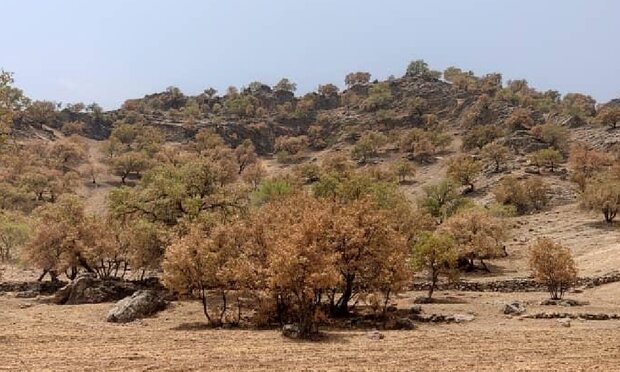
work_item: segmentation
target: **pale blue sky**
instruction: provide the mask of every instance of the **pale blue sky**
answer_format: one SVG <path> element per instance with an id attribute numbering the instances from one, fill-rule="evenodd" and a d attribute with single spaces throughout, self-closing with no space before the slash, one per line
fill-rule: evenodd
<path id="1" fill-rule="evenodd" d="M 300 93 L 311 90 L 321 83 L 334 82 L 341 86 L 345 73 L 360 70 L 370 71 L 374 77 L 401 76 L 409 60 L 423 58 L 436 70 L 454 65 L 480 73 L 502 71 L 505 79 L 524 78 L 539 89 L 557 89 L 564 93 L 572 91 L 587 92 L 602 102 L 620 96 L 620 1 L 612 0 L 340 0 L 204 0 L 0 0 L 1 23 L 0 42 L 0 67 L 14 72 L 18 85 L 34 98 L 70 102 L 97 102 L 108 108 L 115 108 L 127 98 L 138 97 L 176 85 L 188 94 L 195 94 L 210 86 L 222 91 L 229 85 L 241 86 L 255 80 L 271 84 L 283 76 L 297 82 Z"/>

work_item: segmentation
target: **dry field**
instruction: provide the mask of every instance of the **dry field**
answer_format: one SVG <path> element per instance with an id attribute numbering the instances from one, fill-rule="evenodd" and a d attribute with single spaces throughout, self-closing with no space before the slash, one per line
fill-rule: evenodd
<path id="1" fill-rule="evenodd" d="M 556 310 L 536 305 L 546 295 L 541 293 L 502 294 L 488 293 L 440 292 L 437 297 L 446 300 L 446 304 L 423 305 L 424 312 L 448 314 L 471 312 L 477 316 L 473 322 L 458 324 L 423 324 L 413 331 L 384 331 L 384 340 L 372 341 L 363 330 L 325 330 L 326 339 L 319 342 L 292 341 L 284 338 L 277 331 L 178 329 L 183 323 L 204 321 L 199 304 L 191 302 L 178 303 L 155 317 L 124 325 L 105 323 L 104 318 L 111 304 L 66 306 L 51 305 L 5 296 L 0 297 L 0 368 L 11 370 L 315 370 L 584 370 L 620 371 L 620 321 L 585 321 L 573 320 L 570 328 L 563 327 L 555 320 L 541 320 L 510 318 L 500 313 L 502 303 L 516 299 L 528 302 L 528 313 Z M 620 283 L 614 283 L 568 297 L 592 302 L 589 306 L 557 309 L 557 311 L 615 313 L 620 309 Z M 414 292 L 399 300 L 399 307 L 409 307 Z"/>

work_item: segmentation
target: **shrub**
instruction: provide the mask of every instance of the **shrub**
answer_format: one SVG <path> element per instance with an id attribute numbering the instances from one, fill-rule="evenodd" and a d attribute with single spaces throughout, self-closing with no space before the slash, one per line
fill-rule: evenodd
<path id="1" fill-rule="evenodd" d="M 603 125 L 609 126 L 610 128 L 615 129 L 620 121 L 620 107 L 616 106 L 604 106 L 597 114 L 596 118 L 597 122 Z"/>
<path id="2" fill-rule="evenodd" d="M 561 299 L 565 293 L 575 281 L 577 277 L 577 268 L 569 249 L 559 244 L 548 238 L 540 238 L 530 248 L 529 265 L 537 280 L 546 286 L 550 294 L 552 299 Z"/>
<path id="3" fill-rule="evenodd" d="M 408 179 L 406 178 L 415 176 L 416 170 L 415 166 L 409 161 L 405 159 L 400 159 L 392 164 L 391 167 L 393 172 L 398 178 L 399 182 L 404 182 Z"/>
<path id="4" fill-rule="evenodd" d="M 546 206 L 549 200 L 548 194 L 549 192 L 549 186 L 539 177 L 534 177 L 523 180 L 519 180 L 513 176 L 509 176 L 502 179 L 497 187 L 492 190 L 498 203 L 505 205 L 510 205 L 515 207 L 518 214 L 523 214 L 532 210 L 541 210 Z"/>
<path id="5" fill-rule="evenodd" d="M 374 131 L 370 131 L 361 136 L 357 142 L 352 149 L 352 154 L 353 158 L 363 163 L 370 157 L 378 155 L 380 148 L 386 144 L 388 140 L 386 136 L 379 132 Z"/>
<path id="6" fill-rule="evenodd" d="M 455 213 L 460 208 L 467 204 L 467 200 L 461 196 L 455 184 L 448 180 L 444 180 L 434 185 L 424 187 L 424 193 L 426 194 L 419 199 L 418 204 L 428 212 L 432 216 L 436 218 L 438 223 L 442 223 L 446 219 Z"/>
<path id="7" fill-rule="evenodd" d="M 564 152 L 568 146 L 570 134 L 567 128 L 556 124 L 548 123 L 547 124 L 539 125 L 532 128 L 531 131 L 534 136 L 546 143 L 550 145 L 549 146 Z"/>
<path id="8" fill-rule="evenodd" d="M 592 210 L 598 210 L 603 213 L 605 221 L 609 223 L 612 223 L 620 209 L 620 181 L 610 177 L 605 177 L 596 180 L 589 184 L 582 196 L 583 207 Z"/>
<path id="9" fill-rule="evenodd" d="M 481 153 L 482 157 L 488 162 L 494 165 L 495 172 L 499 172 L 501 169 L 503 163 L 507 160 L 509 152 L 508 148 L 500 144 L 494 143 L 489 143 L 482 148 Z"/>
<path id="10" fill-rule="evenodd" d="M 449 160 L 448 165 L 447 174 L 450 178 L 464 186 L 469 186 L 468 192 L 474 191 L 474 182 L 481 172 L 482 170 L 482 164 L 471 157 L 467 155 L 459 155 Z"/>
<path id="11" fill-rule="evenodd" d="M 557 166 L 563 159 L 561 153 L 557 150 L 553 148 L 545 148 L 537 151 L 530 155 L 529 160 L 538 167 L 545 166 L 553 173 Z"/>
<path id="12" fill-rule="evenodd" d="M 428 293 L 428 299 L 431 299 L 438 280 L 440 275 L 446 275 L 451 279 L 455 279 L 458 273 L 457 268 L 458 253 L 454 239 L 448 234 L 437 232 L 434 233 L 426 232 L 421 234 L 413 249 L 412 258 L 413 266 L 416 271 L 427 270 L 431 284 Z"/>
<path id="13" fill-rule="evenodd" d="M 597 173 L 601 172 L 604 168 L 612 163 L 611 156 L 608 154 L 591 148 L 584 143 L 577 143 L 572 146 L 568 161 L 572 171 L 571 175 L 571 179 L 578 184 L 581 191 L 585 191 L 587 182 L 594 177 Z"/>
<path id="14" fill-rule="evenodd" d="M 503 252 L 503 243 L 506 236 L 505 227 L 499 219 L 480 209 L 472 208 L 463 211 L 450 217 L 442 227 L 442 230 L 448 233 L 454 238 L 460 257 L 468 260 L 468 266 L 470 269 L 474 268 L 474 259 L 479 260 L 484 270 L 489 271 L 483 259 L 491 259 L 501 256 Z"/>
<path id="15" fill-rule="evenodd" d="M 463 143 L 462 145 L 464 150 L 481 149 L 486 145 L 492 142 L 496 139 L 500 137 L 502 133 L 501 129 L 493 125 L 478 125 L 467 131 L 463 138 Z"/>
<path id="16" fill-rule="evenodd" d="M 392 97 L 391 90 L 389 84 L 385 83 L 377 83 L 379 84 L 372 85 L 369 89 L 369 95 L 363 103 L 362 108 L 367 111 L 375 111 L 379 109 L 384 108 L 390 104 Z"/>
<path id="17" fill-rule="evenodd" d="M 295 186 L 289 181 L 285 179 L 277 179 L 267 180 L 260 184 L 260 186 L 253 192 L 252 197 L 255 204 L 261 205 L 274 200 L 284 197 L 294 192 Z"/>

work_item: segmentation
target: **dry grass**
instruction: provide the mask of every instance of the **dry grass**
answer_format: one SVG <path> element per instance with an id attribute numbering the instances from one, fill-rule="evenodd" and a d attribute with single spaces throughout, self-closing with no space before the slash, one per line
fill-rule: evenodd
<path id="1" fill-rule="evenodd" d="M 562 327 L 554 320 L 526 320 L 508 319 L 499 311 L 503 302 L 517 298 L 533 304 L 543 298 L 545 294 L 443 293 L 439 297 L 458 297 L 460 303 L 423 305 L 426 313 L 453 313 L 474 312 L 477 320 L 466 324 L 422 325 L 414 331 L 386 331 L 384 340 L 372 341 L 361 330 L 327 330 L 326 340 L 321 342 L 302 342 L 285 339 L 277 331 L 235 330 L 176 330 L 181 323 L 204 321 L 200 306 L 195 303 L 180 303 L 156 317 L 124 325 L 108 324 L 103 320 L 111 304 L 68 306 L 55 306 L 6 297 L 0 298 L 0 306 L 3 310 L 0 319 L 0 367 L 12 370 L 300 370 L 566 370 L 620 370 L 620 321 L 573 321 L 571 329 Z M 609 312 L 618 309 L 620 284 L 613 284 L 576 296 L 593 300 L 593 305 L 561 311 Z M 413 294 L 399 300 L 399 307 L 410 306 Z M 529 312 L 541 311 L 541 306 L 529 305 Z M 22 309 L 24 303 L 35 303 L 32 307 Z M 602 300 L 611 296 L 612 302 Z"/>

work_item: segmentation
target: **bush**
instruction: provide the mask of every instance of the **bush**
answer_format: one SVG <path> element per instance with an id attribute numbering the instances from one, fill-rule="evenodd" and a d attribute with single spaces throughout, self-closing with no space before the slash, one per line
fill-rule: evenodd
<path id="1" fill-rule="evenodd" d="M 531 129 L 532 134 L 539 139 L 546 143 L 550 146 L 563 152 L 567 149 L 569 142 L 570 134 L 567 128 L 556 124 L 546 123 L 548 124 L 540 125 L 536 126 Z"/>
<path id="2" fill-rule="evenodd" d="M 474 127 L 467 132 L 464 136 L 462 145 L 464 150 L 481 149 L 486 145 L 492 142 L 496 139 L 500 137 L 502 133 L 501 129 L 493 125 L 480 125 Z"/>
<path id="3" fill-rule="evenodd" d="M 575 281 L 577 277 L 577 268 L 569 249 L 559 244 L 548 238 L 541 238 L 530 247 L 529 265 L 537 280 L 546 286 L 550 294 L 552 299 L 561 299 L 565 293 Z"/>
<path id="4" fill-rule="evenodd" d="M 386 144 L 388 140 L 386 136 L 379 132 L 374 131 L 370 131 L 361 136 L 357 142 L 352 149 L 352 154 L 353 158 L 363 163 L 370 157 L 378 155 L 380 148 Z"/>
<path id="5" fill-rule="evenodd" d="M 610 177 L 598 179 L 588 185 L 582 196 L 583 207 L 592 210 L 598 210 L 603 213 L 605 221 L 609 223 L 612 223 L 620 209 L 620 181 Z"/>
<path id="6" fill-rule="evenodd" d="M 496 258 L 502 255 L 503 251 L 503 245 L 506 235 L 506 231 L 502 222 L 497 218 L 492 216 L 486 211 L 475 208 L 471 208 L 454 215 L 448 219 L 441 229 L 454 238 L 459 253 L 459 257 L 468 260 L 468 269 L 474 269 L 474 260 L 479 260 L 484 270 L 489 271 L 483 259 L 489 259 Z"/>
<path id="7" fill-rule="evenodd" d="M 482 157 L 489 163 L 493 164 L 495 172 L 499 172 L 502 168 L 502 164 L 507 160 L 509 152 L 508 148 L 500 144 L 494 143 L 489 143 L 482 148 L 481 153 Z"/>
<path id="8" fill-rule="evenodd" d="M 585 191 L 586 189 L 587 182 L 593 178 L 597 173 L 601 172 L 604 168 L 612 163 L 611 155 L 591 148 L 587 145 L 583 143 L 577 143 L 572 146 L 569 158 L 569 164 L 572 172 L 571 175 L 571 179 L 578 184 L 581 191 Z"/>
<path id="9" fill-rule="evenodd" d="M 447 172 L 448 177 L 464 186 L 469 186 L 468 192 L 474 191 L 474 180 L 478 177 L 482 170 L 482 164 L 470 156 L 466 155 L 459 155 L 449 160 Z"/>
<path id="10" fill-rule="evenodd" d="M 529 160 L 538 167 L 544 166 L 548 168 L 553 173 L 557 166 L 563 159 L 561 153 L 557 150 L 553 148 L 545 148 L 537 151 L 530 155 Z"/>
<path id="11" fill-rule="evenodd" d="M 463 198 L 459 192 L 455 184 L 448 180 L 443 180 L 440 182 L 433 185 L 424 187 L 424 193 L 426 194 L 419 199 L 418 204 L 432 216 L 436 218 L 438 223 L 442 223 L 446 219 L 458 211 L 458 209 L 464 207 L 468 203 L 467 199 Z"/>
<path id="12" fill-rule="evenodd" d="M 534 177 L 523 180 L 519 180 L 513 176 L 509 176 L 502 179 L 498 186 L 493 189 L 493 193 L 498 203 L 505 205 L 510 205 L 515 207 L 518 214 L 523 214 L 532 210 L 542 210 L 548 203 L 549 199 L 548 194 L 550 190 L 548 185 L 539 177 Z"/>

